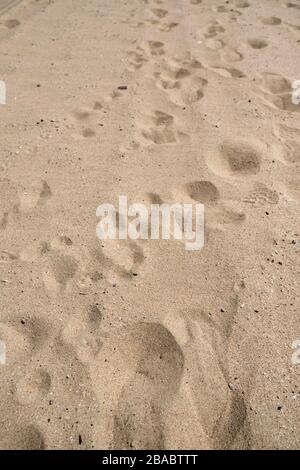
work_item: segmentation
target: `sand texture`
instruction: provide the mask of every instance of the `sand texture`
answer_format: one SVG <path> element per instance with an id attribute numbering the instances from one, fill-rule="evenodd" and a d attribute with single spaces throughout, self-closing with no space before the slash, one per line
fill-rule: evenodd
<path id="1" fill-rule="evenodd" d="M 292 343 L 300 339 L 299 265 L 300 213 L 300 106 L 292 102 L 292 82 L 300 79 L 300 1 L 272 0 L 44 0 L 0 1 L 0 77 L 7 85 L 6 105 L 0 105 L 0 340 L 6 344 L 6 364 L 0 364 L 0 449 L 300 449 L 300 367 Z M 96 209 L 102 203 L 117 204 L 119 195 L 126 195 L 131 202 L 205 204 L 205 245 L 201 251 L 186 251 L 181 240 L 98 240 Z"/>

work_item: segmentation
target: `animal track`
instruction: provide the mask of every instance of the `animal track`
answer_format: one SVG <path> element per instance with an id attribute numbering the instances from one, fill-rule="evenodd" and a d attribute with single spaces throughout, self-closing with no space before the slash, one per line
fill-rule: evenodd
<path id="1" fill-rule="evenodd" d="M 43 257 L 46 264 L 43 274 L 43 279 L 45 287 L 49 292 L 54 293 L 62 292 L 69 289 L 69 284 L 75 282 L 79 268 L 79 261 L 74 255 L 74 250 L 72 247 L 72 242 L 70 238 L 62 236 L 58 239 L 52 240 L 51 243 L 45 243 L 40 252 Z"/>
<path id="2" fill-rule="evenodd" d="M 101 313 L 98 307 L 95 305 L 89 310 L 87 318 L 72 317 L 62 331 L 62 339 L 64 343 L 72 347 L 79 361 L 84 364 L 88 364 L 92 362 L 98 354 L 102 346 L 101 318 Z"/>
<path id="3" fill-rule="evenodd" d="M 195 70 L 203 68 L 200 62 L 192 60 L 188 62 L 188 67 L 181 63 L 174 60 L 163 63 L 162 71 L 155 73 L 156 83 L 159 88 L 167 93 L 171 101 L 178 106 L 182 106 L 189 105 L 201 99 L 204 95 L 204 89 L 208 82 L 203 78 L 195 75 Z"/>
<path id="4" fill-rule="evenodd" d="M 100 111 L 106 108 L 108 104 L 113 100 L 121 96 L 117 91 L 113 91 L 113 92 L 104 97 L 101 101 L 95 101 L 92 107 L 84 107 L 74 110 L 71 116 L 72 121 L 74 122 L 75 126 L 78 130 L 74 135 L 75 138 L 83 139 L 95 137 L 97 133 L 95 129 L 99 126 L 99 119 L 101 115 Z"/>
<path id="5" fill-rule="evenodd" d="M 201 31 L 202 34 L 204 38 L 209 39 L 214 38 L 220 34 L 221 34 L 225 32 L 225 28 L 219 23 L 216 21 L 204 27 Z"/>
<path id="6" fill-rule="evenodd" d="M 175 21 L 170 21 L 172 22 L 163 23 L 159 23 L 158 28 L 163 32 L 169 32 L 171 31 L 179 25 L 179 23 Z"/>
<path id="7" fill-rule="evenodd" d="M 300 129 L 291 127 L 284 125 L 279 125 L 275 126 L 274 132 L 281 142 L 283 148 L 283 152 L 282 152 L 284 160 L 289 163 L 298 163 L 300 160 Z"/>
<path id="8" fill-rule="evenodd" d="M 247 142 L 234 142 L 230 143 L 225 143 L 219 147 L 215 154 L 211 154 L 207 159 L 208 167 L 216 174 L 220 176 L 242 176 L 253 175 L 259 172 L 261 164 L 261 156 L 258 150 Z"/>
<path id="9" fill-rule="evenodd" d="M 280 75 L 272 73 L 263 73 L 262 76 L 262 88 L 266 91 L 273 94 L 277 94 L 279 95 L 287 92 L 291 90 L 290 84 L 289 80 L 288 80 Z"/>
<path id="10" fill-rule="evenodd" d="M 287 2 L 289 3 L 286 3 L 287 8 L 292 8 L 298 10 L 300 10 L 300 5 L 296 4 L 292 2 Z"/>
<path id="11" fill-rule="evenodd" d="M 244 73 L 237 69 L 232 67 L 224 67 L 216 66 L 214 67 L 210 67 L 214 72 L 223 77 L 228 78 L 243 78 L 245 77 Z"/>
<path id="12" fill-rule="evenodd" d="M 206 47 L 215 51 L 218 51 L 224 48 L 225 47 L 225 43 L 220 39 L 208 39 L 205 41 L 205 45 Z"/>
<path id="13" fill-rule="evenodd" d="M 226 62 L 241 62 L 239 61 L 243 60 L 243 55 L 235 49 L 234 49 L 229 48 L 222 50 L 220 55 L 222 60 Z"/>
<path id="14" fill-rule="evenodd" d="M 150 55 L 155 56 L 159 56 L 165 54 L 164 45 L 164 43 L 160 41 L 153 41 L 151 40 L 146 43 L 145 47 L 148 51 Z"/>
<path id="15" fill-rule="evenodd" d="M 14 422 L 12 435 L 5 434 L 4 436 L 1 436 L 0 445 L 3 450 L 12 450 L 10 449 L 19 450 L 41 450 L 45 449 L 45 444 L 43 435 L 36 427 L 32 425 L 24 426 L 20 426 Z"/>
<path id="16" fill-rule="evenodd" d="M 247 42 L 250 47 L 254 49 L 262 49 L 268 46 L 268 42 L 266 40 L 258 38 L 253 38 L 255 39 L 249 39 Z"/>
<path id="17" fill-rule="evenodd" d="M 290 199 L 297 202 L 300 202 L 300 183 L 299 179 L 293 179 L 284 184 L 283 186 L 284 194 Z"/>
<path id="18" fill-rule="evenodd" d="M 129 51 L 127 54 L 127 69 L 132 72 L 136 71 L 143 67 L 144 64 L 148 62 L 148 59 L 146 54 L 144 50 L 141 46 L 138 46 L 135 51 Z"/>
<path id="19" fill-rule="evenodd" d="M 19 20 L 15 19 L 9 19 L 3 22 L 3 23 L 5 27 L 9 29 L 13 29 L 21 24 Z"/>
<path id="20" fill-rule="evenodd" d="M 243 431 L 245 442 L 250 438 L 250 430 L 246 429 L 247 412 L 244 401 L 237 390 L 232 394 L 228 389 L 228 351 L 236 310 L 236 299 L 233 295 L 228 316 L 213 317 L 200 308 L 179 314 L 173 313 L 164 319 L 164 323 L 171 331 L 183 350 L 187 371 L 190 363 L 197 357 L 197 366 L 194 371 L 196 375 L 188 380 L 193 383 L 189 393 L 192 393 L 197 410 L 199 419 L 206 432 L 211 436 L 210 446 L 216 448 L 230 448 L 234 442 L 239 433 Z M 213 370 L 213 380 L 207 372 L 207 361 L 209 357 L 209 370 Z M 210 380 L 218 384 L 217 390 L 211 385 Z M 217 405 L 213 406 L 214 414 L 211 410 L 209 403 Z"/>
<path id="21" fill-rule="evenodd" d="M 168 13 L 168 11 L 164 9 L 156 8 L 152 8 L 150 11 L 158 18 L 160 19 L 165 18 L 165 17 Z"/>
<path id="22" fill-rule="evenodd" d="M 102 241 L 102 253 L 106 260 L 110 262 L 114 267 L 117 272 L 123 277 L 132 278 L 132 275 L 138 271 L 139 267 L 144 261 L 144 254 L 142 248 L 137 244 L 133 242 L 128 242 L 124 240 L 117 241 L 113 240 Z"/>
<path id="23" fill-rule="evenodd" d="M 42 370 L 36 370 L 31 372 L 27 372 L 18 382 L 16 386 L 15 396 L 18 402 L 25 405 L 30 404 L 38 400 L 49 392 L 51 385 L 51 380 L 50 376 L 46 371 Z"/>
<path id="24" fill-rule="evenodd" d="M 206 229 L 215 228 L 222 230 L 224 225 L 233 224 L 237 225 L 244 222 L 246 218 L 245 214 L 241 212 L 238 212 L 230 207 L 227 201 L 222 200 L 218 188 L 210 181 L 203 180 L 201 181 L 194 181 L 186 184 L 181 188 L 173 193 L 176 200 L 182 203 L 186 203 L 191 201 L 203 204 L 205 208 Z"/>
<path id="25" fill-rule="evenodd" d="M 19 205 L 18 190 L 16 186 L 8 179 L 0 179 L 0 198 L 1 202 L 0 211 L 0 231 L 5 231 L 9 223 L 11 217 L 19 211 Z"/>
<path id="26" fill-rule="evenodd" d="M 261 22 L 265 25 L 279 25 L 283 22 L 282 21 L 281 19 L 277 17 L 272 16 L 270 17 L 266 17 L 261 19 Z"/>
<path id="27" fill-rule="evenodd" d="M 19 203 L 17 207 L 17 210 L 22 213 L 27 213 L 31 211 L 37 207 L 45 205 L 52 195 L 51 189 L 46 181 L 42 181 L 41 187 L 36 187 L 30 188 L 25 191 L 19 192 Z"/>
<path id="28" fill-rule="evenodd" d="M 278 109 L 293 112 L 300 112 L 300 106 L 293 103 L 292 98 L 292 85 L 290 81 L 286 78 L 278 74 L 270 73 L 262 73 L 261 87 L 262 95 L 267 104 Z"/>
<path id="29" fill-rule="evenodd" d="M 279 197 L 276 191 L 275 190 L 271 190 L 263 184 L 261 183 L 257 183 L 254 188 L 248 195 L 244 200 L 245 203 L 250 204 L 254 206 L 258 205 L 259 206 L 276 205 L 279 201 Z"/>
<path id="30" fill-rule="evenodd" d="M 143 119 L 140 123 L 139 128 L 140 135 L 139 138 L 144 145 L 148 145 L 152 143 L 157 145 L 168 144 L 173 144 L 181 141 L 187 139 L 187 136 L 177 128 L 174 117 L 168 114 L 158 110 L 155 110 L 153 114 L 145 117 Z"/>
<path id="31" fill-rule="evenodd" d="M 242 9 L 250 7 L 252 5 L 249 2 L 241 0 L 237 0 L 235 3 L 235 7 L 238 8 L 242 8 Z"/>

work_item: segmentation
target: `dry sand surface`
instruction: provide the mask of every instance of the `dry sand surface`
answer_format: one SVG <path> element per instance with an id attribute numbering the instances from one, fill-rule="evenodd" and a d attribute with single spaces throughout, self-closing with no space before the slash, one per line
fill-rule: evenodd
<path id="1" fill-rule="evenodd" d="M 300 1 L 270 0 L 45 0 L 1 1 L 0 6 L 0 77 L 7 85 L 6 105 L 0 105 L 0 317 L 0 339 L 6 346 L 6 364 L 0 364 L 0 449 L 300 449 L 300 365 L 291 344 L 300 338 L 299 272 L 300 160 L 300 106 L 292 102 L 292 81 L 300 78 Z M 182 241 L 110 240 L 102 242 L 96 237 L 96 208 L 103 203 L 117 204 L 119 195 L 126 195 L 131 202 L 154 203 L 205 203 L 205 247 L 200 251 L 186 252 Z"/>

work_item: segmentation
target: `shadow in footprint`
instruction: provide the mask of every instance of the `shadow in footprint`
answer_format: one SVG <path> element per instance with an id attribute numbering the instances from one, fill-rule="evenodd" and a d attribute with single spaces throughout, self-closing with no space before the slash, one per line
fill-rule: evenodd
<path id="1" fill-rule="evenodd" d="M 246 449 L 251 449 L 251 431 L 250 426 L 247 420 L 247 408 L 244 399 L 239 392 L 235 391 L 234 390 L 232 398 L 229 402 L 227 410 L 216 425 L 214 432 L 215 449 L 229 449 L 233 448 Z"/>
<path id="2" fill-rule="evenodd" d="M 97 434 L 101 441 L 100 445 L 108 445 L 114 449 L 164 449 L 164 437 L 163 414 L 169 403 L 176 394 L 179 388 L 184 364 L 184 355 L 179 345 L 169 330 L 159 323 L 152 323 L 138 322 L 131 326 L 118 330 L 108 337 L 95 363 L 91 369 L 91 375 L 95 377 L 95 391 L 101 401 L 105 403 L 104 414 L 100 418 Z M 112 394 L 111 381 L 115 381 L 115 387 Z M 109 439 L 108 430 L 112 431 Z"/>

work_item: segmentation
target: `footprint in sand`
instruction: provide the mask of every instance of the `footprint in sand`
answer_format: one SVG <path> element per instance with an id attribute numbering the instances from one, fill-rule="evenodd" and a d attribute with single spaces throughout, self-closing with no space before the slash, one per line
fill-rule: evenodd
<path id="1" fill-rule="evenodd" d="M 0 211 L 0 231 L 5 231 L 9 223 L 11 217 L 18 212 L 19 199 L 18 198 L 18 190 L 16 185 L 12 183 L 9 179 L 0 179 L 0 198 L 1 202 Z"/>
<path id="2" fill-rule="evenodd" d="M 6 364 L 11 366 L 25 362 L 31 357 L 33 353 L 38 352 L 43 347 L 46 340 L 47 340 L 49 327 L 44 321 L 38 318 L 25 316 L 19 317 L 15 317 L 12 322 L 9 318 L 4 317 L 2 322 L 0 322 L 0 337 L 6 346 Z"/>
<path id="3" fill-rule="evenodd" d="M 149 40 L 144 44 L 144 48 L 148 53 L 151 56 L 160 56 L 165 54 L 165 51 L 164 47 L 166 45 L 162 42 L 161 41 Z"/>
<path id="4" fill-rule="evenodd" d="M 283 124 L 276 124 L 274 127 L 274 133 L 276 137 L 280 140 L 282 149 L 280 153 L 284 162 L 291 164 L 300 163 L 300 129 L 287 126 Z"/>
<path id="5" fill-rule="evenodd" d="M 101 240 L 101 247 L 97 250 L 98 258 L 101 263 L 104 273 L 105 279 L 112 284 L 118 283 L 122 280 L 133 280 L 139 274 L 140 268 L 145 259 L 144 250 L 140 244 L 131 240 Z"/>
<path id="6" fill-rule="evenodd" d="M 96 247 L 90 251 L 90 258 L 96 262 L 93 265 L 93 270 L 96 271 L 100 269 L 105 279 L 112 284 L 116 284 L 122 281 L 129 281 L 135 279 L 139 274 L 141 265 L 144 263 L 145 257 L 144 249 L 142 246 L 142 240 L 122 239 L 115 239 L 99 240 Z M 115 226 L 117 234 L 121 226 L 125 227 L 128 223 L 127 219 L 123 220 L 121 215 L 118 211 L 116 214 Z M 98 225 L 96 230 L 98 233 Z"/>
<path id="7" fill-rule="evenodd" d="M 8 432 L 3 426 L 3 430 L 0 434 L 0 445 L 1 449 L 6 450 L 41 450 L 45 449 L 45 444 L 43 434 L 33 425 L 23 426 L 13 422 L 13 425 L 8 428 L 12 432 Z"/>
<path id="8" fill-rule="evenodd" d="M 203 28 L 200 33 L 205 39 L 209 39 L 214 38 L 220 34 L 224 33 L 225 32 L 225 28 L 217 21 L 214 21 Z"/>
<path id="9" fill-rule="evenodd" d="M 102 346 L 102 333 L 101 329 L 102 313 L 98 304 L 95 304 L 90 306 L 84 313 L 79 316 L 75 314 L 71 317 L 67 324 L 62 331 L 62 339 L 64 343 L 73 349 L 78 360 L 84 364 L 88 364 L 93 361 L 98 354 Z"/>
<path id="10" fill-rule="evenodd" d="M 0 180 L 0 196 L 1 200 L 0 219 L 0 230 L 4 230 L 7 228 L 10 218 L 17 214 L 26 214 L 31 212 L 36 209 L 45 207 L 51 198 L 52 194 L 50 187 L 46 181 L 42 181 L 35 185 L 25 189 L 24 187 L 18 187 L 10 182 L 9 180 Z"/>
<path id="11" fill-rule="evenodd" d="M 205 208 L 205 225 L 206 229 L 223 229 L 223 226 L 230 224 L 238 224 L 242 223 L 247 219 L 243 212 L 237 212 L 235 208 L 232 208 L 228 202 L 222 198 L 218 189 L 211 181 L 202 180 L 200 181 L 194 181 L 186 184 L 181 188 L 174 192 L 174 198 L 178 201 L 185 203 L 195 202 L 203 204 Z M 209 235 L 207 231 L 205 235 Z"/>
<path id="12" fill-rule="evenodd" d="M 194 181 L 185 185 L 184 188 L 189 197 L 195 201 L 200 202 L 204 204 L 214 204 L 219 200 L 220 196 L 219 192 L 215 185 L 209 181 Z"/>
<path id="13" fill-rule="evenodd" d="M 95 101 L 91 107 L 81 107 L 77 109 L 72 112 L 70 117 L 71 123 L 71 128 L 77 131 L 72 135 L 77 139 L 87 139 L 94 138 L 97 134 L 98 129 L 103 126 L 102 119 L 103 118 L 102 111 L 106 111 L 109 104 L 115 99 L 119 98 L 122 95 L 116 90 L 104 96 L 101 100 Z"/>
<path id="14" fill-rule="evenodd" d="M 300 203 L 300 180 L 298 179 L 291 179 L 286 183 L 281 185 L 283 194 L 284 194 L 287 199 L 290 200 Z"/>
<path id="15" fill-rule="evenodd" d="M 160 8 L 151 8 L 150 10 L 153 15 L 158 18 L 161 19 L 165 18 L 168 14 L 168 11 L 164 9 Z"/>
<path id="16" fill-rule="evenodd" d="M 151 144 L 160 145 L 169 144 L 173 144 L 187 140 L 188 136 L 181 131 L 176 124 L 176 120 L 173 116 L 158 110 L 155 110 L 153 113 L 143 117 L 138 123 L 139 133 L 137 137 L 137 141 L 141 143 L 141 145 L 147 146 Z"/>
<path id="17" fill-rule="evenodd" d="M 259 91 L 262 98 L 265 103 L 273 108 L 278 108 L 276 109 L 292 112 L 300 112 L 300 106 L 293 103 L 292 98 L 293 90 L 292 86 L 292 82 L 288 79 L 278 74 L 270 73 L 261 73 L 260 87 Z"/>
<path id="18" fill-rule="evenodd" d="M 43 279 L 46 290 L 50 293 L 55 294 L 74 288 L 79 275 L 79 266 L 81 262 L 80 256 L 73 247 L 72 239 L 62 235 L 56 239 L 52 240 L 51 243 L 45 243 L 42 248 L 41 254 L 44 261 Z"/>
<path id="19" fill-rule="evenodd" d="M 263 206 L 274 205 L 278 204 L 279 200 L 279 196 L 277 192 L 268 188 L 267 186 L 261 183 L 255 183 L 253 191 L 252 189 L 244 200 L 244 202 L 253 206 Z"/>
<path id="20" fill-rule="evenodd" d="M 175 21 L 170 21 L 172 22 L 160 23 L 158 27 L 160 31 L 165 32 L 169 32 L 171 31 L 179 25 L 179 23 Z"/>
<path id="21" fill-rule="evenodd" d="M 230 392 L 230 397 L 224 410 L 214 429 L 213 436 L 215 444 L 215 449 L 223 449 L 227 450 L 234 449 L 236 445 L 236 441 L 238 441 L 239 445 L 242 449 L 251 449 L 251 444 L 252 434 L 248 416 L 247 406 L 244 398 L 241 392 L 237 390 L 232 391 L 234 392 Z"/>
<path id="22" fill-rule="evenodd" d="M 243 14 L 239 11 L 229 6 L 230 7 L 227 7 L 223 5 L 219 6 L 213 6 L 212 9 L 218 13 L 225 13 L 229 15 L 229 18 L 231 18 L 231 20 L 236 21 L 237 17 L 242 15 Z"/>
<path id="23" fill-rule="evenodd" d="M 34 370 L 30 372 L 26 371 L 26 373 L 20 378 L 15 387 L 14 396 L 17 402 L 23 405 L 31 404 L 39 400 L 48 393 L 51 387 L 51 379 L 49 374 L 44 370 L 40 369 L 38 370 Z"/>
<path id="24" fill-rule="evenodd" d="M 245 404 L 238 390 L 231 392 L 228 387 L 229 376 L 228 357 L 228 351 L 236 310 L 236 297 L 234 293 L 228 306 L 228 315 L 212 316 L 200 308 L 185 312 L 174 312 L 164 318 L 164 323 L 174 336 L 182 349 L 185 359 L 185 371 L 189 370 L 191 364 L 195 364 L 196 357 L 196 367 L 193 366 L 193 374 L 183 375 L 182 384 L 188 383 L 189 393 L 197 410 L 198 418 L 206 434 L 210 436 L 209 447 L 230 449 L 239 435 L 242 434 L 243 446 L 247 445 L 251 435 L 247 420 L 247 413 Z M 212 387 L 212 381 L 218 385 Z"/>
<path id="25" fill-rule="evenodd" d="M 296 4 L 292 2 L 289 2 L 285 4 L 287 8 L 291 8 L 293 9 L 300 10 L 300 5 L 298 4 Z"/>
<path id="26" fill-rule="evenodd" d="M 7 228 L 8 222 L 9 212 L 2 212 L 0 222 L 0 230 L 5 230 Z"/>
<path id="27" fill-rule="evenodd" d="M 114 332 L 106 339 L 100 352 L 90 367 L 90 371 L 95 393 L 102 406 L 102 411 L 95 426 L 95 436 L 101 448 L 124 449 L 164 449 L 164 415 L 176 394 L 179 388 L 184 364 L 184 357 L 181 349 L 174 337 L 166 328 L 159 323 L 147 323 L 141 322 Z M 111 384 L 112 380 L 116 386 L 112 391 Z"/>
<path id="28" fill-rule="evenodd" d="M 220 39 L 216 39 L 212 38 L 213 39 L 207 39 L 205 42 L 205 46 L 209 49 L 213 50 L 214 51 L 219 51 L 225 47 L 225 45 L 224 41 Z"/>
<path id="29" fill-rule="evenodd" d="M 222 50 L 220 54 L 221 59 L 225 62 L 230 62 L 228 63 L 235 62 L 239 62 L 243 60 L 243 55 L 237 50 L 232 48 L 228 48 L 228 47 Z"/>
<path id="30" fill-rule="evenodd" d="M 158 78 L 156 82 L 157 86 L 168 94 L 170 101 L 178 106 L 183 107 L 190 105 L 202 99 L 204 95 L 204 89 L 207 84 L 207 80 L 203 78 L 195 76 L 173 82 L 167 79 L 166 80 L 163 75 Z"/>
<path id="31" fill-rule="evenodd" d="M 234 78 L 238 79 L 245 78 L 245 74 L 239 70 L 233 67 L 215 66 L 209 66 L 211 67 L 206 67 L 211 70 L 217 74 L 225 78 Z"/>
<path id="32" fill-rule="evenodd" d="M 229 8 L 223 5 L 219 6 L 215 6 L 215 4 L 212 8 L 214 12 L 215 11 L 218 13 L 227 13 L 231 10 Z"/>
<path id="33" fill-rule="evenodd" d="M 207 84 L 207 80 L 197 75 L 196 76 L 196 71 L 202 68 L 201 63 L 195 60 L 186 61 L 186 63 L 178 61 L 174 59 L 174 60 L 165 61 L 160 72 L 155 72 L 154 74 L 156 86 L 168 94 L 170 101 L 179 106 L 183 107 L 189 105 L 202 99 L 204 95 L 204 89 Z"/>
<path id="34" fill-rule="evenodd" d="M 21 24 L 19 20 L 15 19 L 9 19 L 3 22 L 3 23 L 5 27 L 9 29 L 13 29 L 20 25 Z"/>
<path id="35" fill-rule="evenodd" d="M 160 31 L 165 32 L 169 32 L 173 29 L 178 26 L 179 23 L 176 21 L 172 21 L 170 18 L 169 21 L 166 21 L 166 17 L 167 17 L 169 13 L 167 10 L 160 8 L 154 8 L 150 9 L 150 15 L 151 15 L 146 21 L 146 23 L 150 23 L 149 24 L 157 27 Z"/>
<path id="36" fill-rule="evenodd" d="M 238 0 L 234 2 L 235 7 L 238 8 L 242 8 L 242 9 L 250 7 L 252 5 L 248 2 L 243 0 Z"/>
<path id="37" fill-rule="evenodd" d="M 265 17 L 261 19 L 261 21 L 264 25 L 273 26 L 281 25 L 282 21 L 280 18 L 273 16 L 269 17 Z"/>
<path id="38" fill-rule="evenodd" d="M 251 38 L 253 39 L 248 39 L 247 44 L 253 49 L 263 49 L 267 47 L 268 46 L 268 42 L 266 40 L 259 38 Z"/>
<path id="39" fill-rule="evenodd" d="M 27 214 L 26 213 L 30 212 L 36 208 L 46 205 L 49 199 L 51 198 L 52 194 L 50 187 L 46 181 L 42 181 L 40 186 L 30 188 L 24 191 L 19 191 L 19 199 L 18 212 Z"/>
<path id="40" fill-rule="evenodd" d="M 0 253 L 0 264 L 8 264 L 12 262 L 17 260 L 18 259 L 18 255 L 14 253 L 10 252 L 6 250 L 1 250 Z"/>
<path id="41" fill-rule="evenodd" d="M 128 51 L 127 54 L 126 62 L 127 68 L 130 72 L 135 72 L 143 67 L 148 61 L 148 57 L 146 52 L 141 46 L 137 46 L 135 50 Z"/>
<path id="42" fill-rule="evenodd" d="M 289 23 L 285 23 L 288 27 L 289 31 L 290 31 L 294 32 L 299 33 L 300 29 L 300 26 L 298 25 L 293 24 Z"/>
<path id="43" fill-rule="evenodd" d="M 207 158 L 207 164 L 211 171 L 219 176 L 226 177 L 244 177 L 257 174 L 260 170 L 262 157 L 259 147 L 243 141 L 239 141 L 235 142 L 226 142 L 217 149 L 215 153 L 211 153 Z"/>

